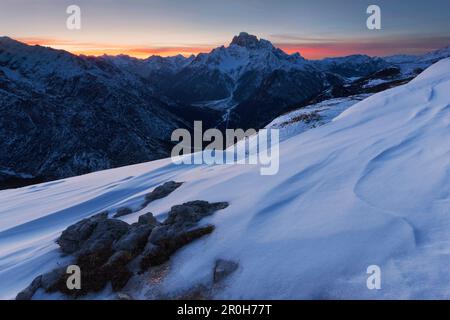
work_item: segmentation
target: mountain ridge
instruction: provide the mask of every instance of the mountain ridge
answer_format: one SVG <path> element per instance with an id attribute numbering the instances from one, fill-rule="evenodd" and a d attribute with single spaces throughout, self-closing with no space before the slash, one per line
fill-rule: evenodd
<path id="1" fill-rule="evenodd" d="M 70 263 L 54 243 L 63 230 L 82 219 L 97 215 L 112 215 L 124 206 L 133 211 L 120 219 L 132 225 L 152 212 L 157 220 L 164 221 L 174 205 L 202 199 L 211 203 L 226 201 L 229 205 L 219 213 L 210 216 L 206 222 L 216 228 L 210 233 L 171 255 L 168 267 L 136 275 L 119 291 L 135 299 L 173 299 L 196 296 L 214 299 L 447 299 L 450 274 L 446 272 L 449 262 L 450 227 L 448 211 L 450 200 L 450 165 L 448 158 L 450 151 L 450 57 L 430 67 L 409 83 L 374 95 L 359 102 L 326 125 L 291 137 L 279 144 L 280 171 L 269 179 L 260 175 L 261 165 L 176 165 L 169 158 L 13 190 L 0 191 L 2 213 L 0 217 L 0 257 L 9 266 L 0 270 L 0 297 L 7 299 L 13 298 L 39 275 Z M 234 262 L 237 267 L 219 286 L 214 280 L 214 269 L 219 259 Z M 175 191 L 164 198 L 148 203 L 146 195 L 154 193 L 158 187 L 170 181 L 184 182 Z M 374 265 L 382 269 L 382 290 L 367 290 L 367 268 Z M 99 299 L 117 299 L 118 294 L 109 287 L 88 297 Z M 69 297 L 39 290 L 34 299 L 65 299 Z"/>
<path id="2" fill-rule="evenodd" d="M 239 33 L 227 47 L 221 46 L 208 53 L 188 57 L 178 56 L 164 58 L 156 56 L 140 59 L 123 56 L 103 56 L 99 57 L 77 56 L 65 51 L 36 45 L 31 46 L 7 37 L 0 37 L 0 108 L 2 115 L 0 122 L 0 148 L 5 151 L 0 156 L 0 166 L 11 172 L 19 172 L 39 180 L 49 180 L 166 157 L 171 151 L 170 134 L 176 128 L 192 129 L 193 120 L 204 120 L 204 127 L 256 129 L 262 128 L 279 116 L 294 109 L 325 100 L 385 89 L 411 79 L 421 70 L 450 53 L 449 48 L 421 57 L 386 61 L 362 55 L 318 61 L 305 59 L 299 54 L 287 54 L 267 41 L 245 33 Z M 388 71 L 388 77 L 383 78 L 384 84 L 372 90 L 364 87 L 370 81 L 374 82 L 393 65 L 400 70 Z M 0 173 L 0 188 L 3 182 L 22 178 Z M 355 76 L 360 80 L 353 80 L 349 75 Z"/>

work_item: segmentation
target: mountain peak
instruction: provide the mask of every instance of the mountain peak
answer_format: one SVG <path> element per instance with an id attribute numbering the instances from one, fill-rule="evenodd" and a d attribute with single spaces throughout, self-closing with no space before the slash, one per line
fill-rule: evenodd
<path id="1" fill-rule="evenodd" d="M 271 43 L 269 41 L 262 39 L 258 39 L 256 36 L 248 34 L 247 32 L 240 32 L 239 36 L 235 36 L 230 44 L 231 45 L 235 45 L 247 48 L 248 49 L 257 49 L 263 47 L 273 47 Z"/>

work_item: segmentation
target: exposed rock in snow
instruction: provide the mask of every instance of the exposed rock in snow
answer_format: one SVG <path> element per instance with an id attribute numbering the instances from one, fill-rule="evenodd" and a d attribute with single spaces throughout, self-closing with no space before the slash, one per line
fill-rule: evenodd
<path id="1" fill-rule="evenodd" d="M 184 181 L 183 191 L 176 195 L 178 204 L 202 198 L 211 203 L 224 200 L 232 204 L 226 210 L 226 214 L 217 214 L 206 217 L 195 228 L 216 227 L 208 237 L 202 237 L 170 256 L 170 265 L 158 282 L 158 293 L 168 296 L 197 287 L 211 287 L 215 262 L 222 257 L 239 263 L 239 272 L 235 272 L 225 287 L 212 293 L 213 298 L 315 299 L 345 298 L 372 299 L 449 299 L 450 231 L 449 205 L 450 201 L 450 106 L 450 59 L 445 59 L 430 67 L 409 83 L 374 95 L 357 103 L 323 126 L 302 133 L 280 144 L 280 172 L 270 178 L 260 175 L 259 165 L 176 166 L 168 159 L 93 173 L 68 179 L 0 192 L 0 298 L 12 298 L 38 276 L 66 263 L 54 242 L 61 232 L 69 226 L 96 213 L 141 201 L 143 196 L 165 181 Z M 174 198 L 170 195 L 145 207 L 163 221 L 173 204 Z M 377 264 L 382 270 L 382 290 L 367 290 L 367 266 Z M 122 290 L 138 299 L 148 297 L 151 284 L 143 283 L 135 287 L 127 284 Z M 75 251 L 85 238 L 69 237 Z M 122 218 L 131 224 L 138 220 L 137 213 Z M 120 285 L 127 274 L 124 269 L 116 283 Z M 102 255 L 100 260 L 105 264 L 112 256 Z M 104 281 L 96 273 L 97 285 Z M 107 297 L 107 293 L 99 293 L 97 297 Z"/>
<path id="2" fill-rule="evenodd" d="M 219 259 L 218 261 L 217 259 L 214 269 L 214 282 L 216 283 L 220 282 L 230 275 L 231 274 L 238 268 L 238 264 L 236 262 L 227 260 Z"/>
<path id="3" fill-rule="evenodd" d="M 172 207 L 167 218 L 162 225 L 155 228 L 150 235 L 148 239 L 148 243 L 142 254 L 141 268 L 145 270 L 152 265 L 158 265 L 166 261 L 175 251 L 194 240 L 212 232 L 214 229 L 214 225 L 197 226 L 198 222 L 205 217 L 210 215 L 216 211 L 227 207 L 228 203 L 224 202 L 214 203 L 211 204 L 205 201 L 193 201 Z"/>
<path id="4" fill-rule="evenodd" d="M 143 224 L 135 227 L 131 229 L 117 241 L 114 244 L 112 248 L 114 251 L 118 251 L 122 250 L 127 251 L 131 253 L 139 253 L 143 249 L 147 242 L 148 237 L 152 231 L 156 226 L 152 224 Z"/>
<path id="5" fill-rule="evenodd" d="M 144 225 L 148 224 L 149 225 L 157 226 L 160 224 L 156 219 L 151 212 L 144 214 L 139 216 L 138 223 L 139 224 Z"/>
<path id="6" fill-rule="evenodd" d="M 164 198 L 182 185 L 182 182 L 179 182 L 169 181 L 160 186 L 157 187 L 151 192 L 145 196 L 145 202 L 143 205 L 144 208 L 146 206 L 153 201 Z"/>
<path id="7" fill-rule="evenodd" d="M 131 214 L 133 212 L 132 209 L 131 209 L 127 207 L 122 207 L 118 209 L 116 213 L 113 217 L 116 218 Z"/>
<path id="8" fill-rule="evenodd" d="M 67 288 L 66 283 L 68 276 L 65 268 L 58 268 L 35 278 L 27 288 L 23 290 L 16 296 L 17 300 L 31 300 L 39 288 L 48 293 L 58 291 L 65 294 L 77 297 L 92 292 L 100 292 L 110 281 L 113 291 L 122 290 L 131 277 L 138 271 L 131 262 L 136 256 L 141 270 L 145 271 L 151 266 L 159 265 L 167 261 L 175 251 L 198 238 L 210 233 L 215 229 L 213 225 L 196 225 L 200 220 L 216 211 L 227 207 L 228 203 L 209 203 L 205 201 L 193 201 L 182 205 L 174 206 L 166 220 L 162 225 L 155 221 L 151 213 L 147 214 L 135 224 L 129 225 L 123 221 L 107 218 L 107 213 L 98 214 L 90 218 L 84 219 L 67 228 L 56 241 L 64 253 L 73 254 L 76 258 L 76 264 L 80 267 L 82 279 L 82 288 L 73 291 Z M 225 273 L 230 268 L 220 271 Z"/>
<path id="9" fill-rule="evenodd" d="M 167 157 L 171 149 L 170 135 L 175 128 L 191 128 L 193 120 L 204 120 L 205 126 L 221 128 L 262 128 L 274 119 L 295 107 L 334 98 L 384 90 L 387 86 L 371 75 L 396 66 L 401 70 L 398 79 L 411 78 L 434 62 L 450 55 L 448 48 L 424 56 L 376 58 L 359 55 L 315 61 L 306 60 L 299 54 L 287 54 L 267 41 L 242 32 L 227 47 L 223 46 L 195 57 L 150 57 L 142 60 L 121 55 L 116 57 L 105 56 L 99 57 L 76 56 L 64 51 L 37 46 L 29 46 L 6 37 L 0 37 L 0 147 L 0 165 L 17 174 L 10 175 L 0 170 L 0 188 L 16 187 Z M 354 81 L 355 77 L 364 78 L 365 83 Z"/>
<path id="10" fill-rule="evenodd" d="M 125 293 L 119 292 L 117 294 L 117 299 L 120 300 L 135 300 L 132 298 L 133 297 Z"/>
<path id="11" fill-rule="evenodd" d="M 95 229 L 100 221 L 105 221 L 107 218 L 107 212 L 103 212 L 101 213 L 89 218 L 81 220 L 81 221 L 69 227 L 63 231 L 61 235 L 56 241 L 61 248 L 64 253 L 71 254 L 76 252 L 81 249 L 82 245 L 91 237 Z"/>

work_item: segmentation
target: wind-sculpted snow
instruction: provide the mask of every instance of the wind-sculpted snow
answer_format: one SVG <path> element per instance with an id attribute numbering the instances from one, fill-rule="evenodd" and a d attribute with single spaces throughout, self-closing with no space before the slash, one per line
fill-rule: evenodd
<path id="1" fill-rule="evenodd" d="M 146 194 L 165 181 L 184 181 L 176 191 L 165 198 L 153 201 L 147 207 L 123 218 L 127 222 L 135 222 L 140 214 L 150 211 L 162 220 L 173 205 L 199 199 L 214 202 L 226 201 L 230 205 L 219 214 L 204 219 L 217 227 L 213 233 L 190 244 L 172 256 L 169 269 L 157 288 L 160 295 L 176 296 L 200 284 L 211 285 L 216 259 L 235 261 L 239 267 L 214 294 L 214 298 L 375 298 L 450 298 L 450 129 L 450 59 L 436 63 L 409 84 L 377 94 L 356 104 L 328 124 L 292 137 L 280 144 L 280 172 L 274 176 L 260 176 L 258 166 L 242 165 L 194 166 L 175 166 L 169 159 L 95 173 L 56 182 L 0 192 L 0 297 L 12 298 L 36 276 L 52 269 L 61 258 L 54 241 L 68 225 L 106 209 L 111 211 L 123 205 L 137 209 L 144 202 Z M 132 282 L 123 289 L 134 298 L 155 298 L 155 287 L 142 280 L 138 286 Z M 367 290 L 367 266 L 376 264 L 382 269 L 382 290 Z M 110 297 L 107 290 L 97 297 Z"/>

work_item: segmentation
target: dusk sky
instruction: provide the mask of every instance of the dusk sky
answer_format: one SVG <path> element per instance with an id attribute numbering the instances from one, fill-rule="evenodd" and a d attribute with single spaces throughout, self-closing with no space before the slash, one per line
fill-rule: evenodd
<path id="1" fill-rule="evenodd" d="M 147 57 L 154 54 L 165 56 L 179 54 L 186 55 L 207 52 L 220 45 L 228 45 L 234 35 L 245 31 L 271 41 L 288 53 L 299 52 L 305 57 L 314 59 L 329 56 L 339 56 L 357 53 L 381 56 L 400 53 L 418 54 L 450 45 L 450 0 L 392 0 L 376 1 L 354 0 L 238 0 L 121 0 L 0 0 L 0 34 L 31 44 L 39 44 L 67 50 L 79 54 L 126 54 L 138 57 Z M 382 30 L 368 30 L 366 26 L 367 15 L 366 10 L 371 3 L 381 6 L 382 20 Z M 66 25 L 66 7 L 73 4 L 81 8 L 82 30 L 67 30 Z"/>

